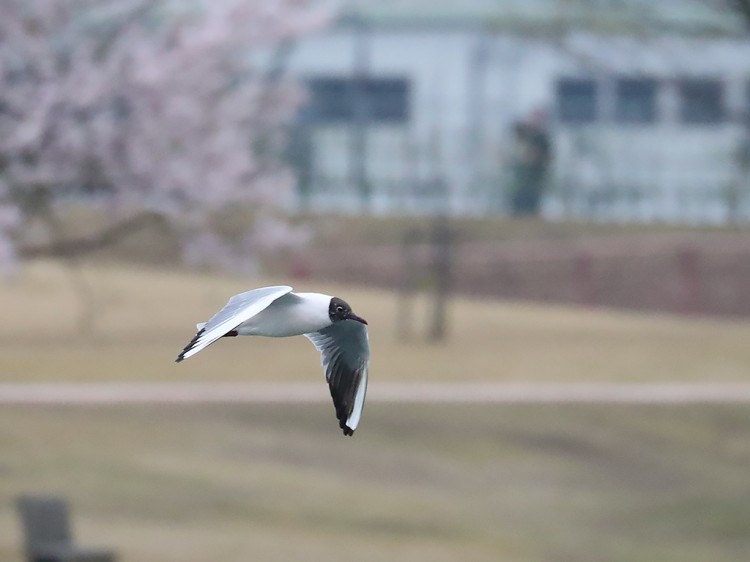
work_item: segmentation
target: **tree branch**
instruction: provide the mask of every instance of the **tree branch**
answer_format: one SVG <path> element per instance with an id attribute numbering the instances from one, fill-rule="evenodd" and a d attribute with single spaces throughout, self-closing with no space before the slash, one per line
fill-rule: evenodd
<path id="1" fill-rule="evenodd" d="M 19 255 L 23 258 L 54 257 L 73 257 L 78 256 L 108 247 L 137 232 L 149 226 L 160 226 L 164 224 L 163 219 L 160 215 L 150 212 L 146 212 L 121 221 L 111 226 L 107 227 L 95 234 L 79 238 L 56 241 L 48 243 L 23 246 L 19 247 Z"/>

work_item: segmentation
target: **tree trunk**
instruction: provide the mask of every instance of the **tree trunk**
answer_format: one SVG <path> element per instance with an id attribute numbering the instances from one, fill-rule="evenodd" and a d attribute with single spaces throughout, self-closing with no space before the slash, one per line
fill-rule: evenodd
<path id="1" fill-rule="evenodd" d="M 447 309 L 452 273 L 452 260 L 453 234 L 446 215 L 437 216 L 433 229 L 432 235 L 433 257 L 434 294 L 432 322 L 428 333 L 428 339 L 433 342 L 443 341 L 446 337 Z"/>
<path id="2" fill-rule="evenodd" d="M 415 252 L 415 246 L 419 237 L 419 232 L 415 229 L 410 229 L 403 235 L 401 251 L 401 274 L 396 315 L 396 334 L 400 341 L 408 341 L 413 337 L 414 323 L 414 303 L 418 276 Z"/>

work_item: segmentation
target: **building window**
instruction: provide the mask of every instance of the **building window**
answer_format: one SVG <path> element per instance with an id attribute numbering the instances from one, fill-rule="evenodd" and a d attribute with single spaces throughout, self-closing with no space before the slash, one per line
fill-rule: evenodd
<path id="1" fill-rule="evenodd" d="M 615 118 L 618 122 L 640 124 L 655 123 L 657 116 L 657 83 L 655 79 L 633 78 L 623 78 L 616 81 L 615 100 Z"/>
<path id="2" fill-rule="evenodd" d="M 598 117 L 597 104 L 597 85 L 592 79 L 564 78 L 557 81 L 556 89 L 557 117 L 562 123 L 576 124 L 593 123 Z"/>
<path id="3" fill-rule="evenodd" d="M 410 90 L 408 80 L 400 78 L 314 78 L 307 81 L 310 99 L 302 113 L 302 118 L 308 121 L 335 123 L 349 122 L 359 118 L 369 122 L 402 123 L 409 119 L 409 104 Z"/>
<path id="4" fill-rule="evenodd" d="M 684 79 L 679 82 L 680 104 L 680 118 L 683 123 L 700 125 L 721 123 L 724 119 L 725 115 L 723 84 L 717 80 L 703 79 Z"/>

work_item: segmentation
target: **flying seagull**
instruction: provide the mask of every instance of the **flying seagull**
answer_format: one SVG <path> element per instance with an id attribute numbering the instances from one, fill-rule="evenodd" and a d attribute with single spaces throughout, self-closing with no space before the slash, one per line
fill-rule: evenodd
<path id="1" fill-rule="evenodd" d="M 321 360 L 335 408 L 340 427 L 345 435 L 352 435 L 359 423 L 365 399 L 369 361 L 369 347 L 366 320 L 354 314 L 349 304 L 340 298 L 318 293 L 294 293 L 291 286 L 272 286 L 247 291 L 231 297 L 225 306 L 208 321 L 197 325 L 198 332 L 178 356 L 175 362 L 180 362 L 194 355 L 222 337 L 251 336 L 283 337 L 303 335 L 309 339 L 321 354 Z"/>

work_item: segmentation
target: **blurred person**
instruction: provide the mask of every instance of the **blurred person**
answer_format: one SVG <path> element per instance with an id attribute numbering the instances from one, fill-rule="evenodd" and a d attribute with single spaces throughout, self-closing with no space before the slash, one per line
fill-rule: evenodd
<path id="1" fill-rule="evenodd" d="M 514 146 L 511 165 L 512 171 L 512 178 L 510 198 L 512 216 L 535 216 L 539 214 L 541 202 L 546 186 L 547 174 L 551 158 L 551 142 L 546 124 L 546 112 L 537 109 L 528 120 L 516 122 L 513 126 Z"/>
<path id="2" fill-rule="evenodd" d="M 749 111 L 745 118 L 743 135 L 738 148 L 736 156 L 737 164 L 742 176 L 747 184 L 750 179 L 750 113 Z"/>
<path id="3" fill-rule="evenodd" d="M 750 112 L 743 119 L 743 132 L 738 142 L 733 155 L 736 173 L 735 178 L 730 183 L 726 191 L 726 197 L 725 201 L 727 208 L 729 223 L 736 223 L 740 221 L 742 212 L 742 206 L 745 200 L 746 195 L 750 192 Z"/>

